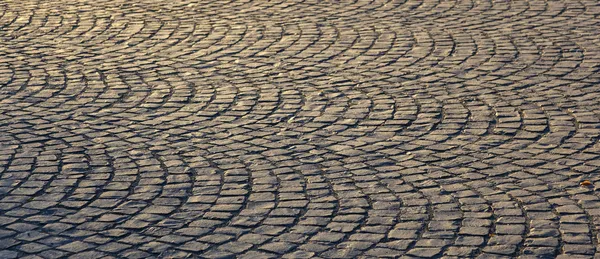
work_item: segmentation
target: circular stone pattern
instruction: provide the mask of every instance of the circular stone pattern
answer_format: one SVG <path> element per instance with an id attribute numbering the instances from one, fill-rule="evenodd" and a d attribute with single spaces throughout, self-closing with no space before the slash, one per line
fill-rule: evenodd
<path id="1" fill-rule="evenodd" d="M 600 2 L 593 0 L 352 0 L 197 1 L 116 0 L 4 0 L 0 4 L 0 258 L 437 258 L 590 258 L 597 254 L 600 223 L 600 35 Z"/>

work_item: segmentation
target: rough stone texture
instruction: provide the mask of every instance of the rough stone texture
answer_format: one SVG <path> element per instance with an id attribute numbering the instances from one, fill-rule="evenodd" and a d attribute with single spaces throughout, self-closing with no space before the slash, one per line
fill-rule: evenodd
<path id="1" fill-rule="evenodd" d="M 268 1 L 112 0 L 0 1 L 0 258 L 347 258 L 351 257 L 590 258 L 597 254 L 600 219 L 600 158 L 600 2 L 593 0 L 514 1 L 358 0 L 354 1 L 290 0 Z"/>

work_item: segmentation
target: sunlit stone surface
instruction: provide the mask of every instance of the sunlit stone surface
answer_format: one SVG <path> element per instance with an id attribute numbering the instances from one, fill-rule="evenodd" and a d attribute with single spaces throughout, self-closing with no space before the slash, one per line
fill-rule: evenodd
<path id="1" fill-rule="evenodd" d="M 596 254 L 599 218 L 600 114 L 600 6 L 598 1 L 551 0 L 445 1 L 425 0 L 288 1 L 77 0 L 4 0 L 0 2 L 0 258 L 378 258 L 382 257 L 589 258 Z"/>

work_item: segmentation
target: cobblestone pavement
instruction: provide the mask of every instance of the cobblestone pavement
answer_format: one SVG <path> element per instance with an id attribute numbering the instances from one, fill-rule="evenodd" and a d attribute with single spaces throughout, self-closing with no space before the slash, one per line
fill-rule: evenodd
<path id="1" fill-rule="evenodd" d="M 584 0 L 478 0 L 358 0 L 352 1 L 282 0 L 276 1 L 38 0 L 5 0 L 0 3 L 0 258 L 368 258 L 372 257 L 591 258 L 598 252 L 600 223 L 600 121 L 600 2 Z"/>

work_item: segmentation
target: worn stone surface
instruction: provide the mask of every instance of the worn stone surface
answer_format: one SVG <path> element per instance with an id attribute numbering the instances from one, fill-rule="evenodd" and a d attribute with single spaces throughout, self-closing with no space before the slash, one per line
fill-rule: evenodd
<path id="1" fill-rule="evenodd" d="M 597 254 L 600 217 L 599 175 L 600 91 L 600 4 L 596 1 L 505 1 L 361 0 L 351 1 L 283 0 L 274 1 L 26 0 L 0 2 L 0 258 L 348 258 L 352 257 L 589 258 Z"/>

